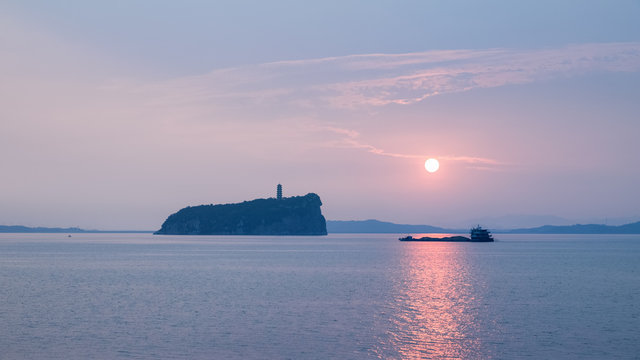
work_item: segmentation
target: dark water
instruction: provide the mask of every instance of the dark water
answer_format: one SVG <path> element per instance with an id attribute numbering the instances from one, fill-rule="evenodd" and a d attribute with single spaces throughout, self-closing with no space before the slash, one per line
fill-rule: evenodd
<path id="1" fill-rule="evenodd" d="M 0 359 L 213 359 L 327 359 L 331 358 L 450 359 L 527 359 L 640 359 L 640 236 L 497 235 L 497 243 L 399 243 L 393 235 L 332 235 L 328 237 L 179 237 L 132 234 L 38 235 L 4 234 L 0 236 Z"/>

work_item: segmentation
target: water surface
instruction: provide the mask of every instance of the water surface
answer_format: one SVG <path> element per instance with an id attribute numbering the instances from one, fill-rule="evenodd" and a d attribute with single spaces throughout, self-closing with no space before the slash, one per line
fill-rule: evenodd
<path id="1" fill-rule="evenodd" d="M 498 235 L 495 243 L 437 243 L 399 242 L 396 235 L 331 235 L 326 237 L 156 236 L 144 234 L 77 234 L 70 238 L 63 234 L 0 234 L 0 351 L 2 359 L 114 359 L 199 359 L 222 358 L 318 359 L 337 358 L 434 359 L 592 358 L 637 359 L 640 352 L 640 236 L 608 235 Z"/>

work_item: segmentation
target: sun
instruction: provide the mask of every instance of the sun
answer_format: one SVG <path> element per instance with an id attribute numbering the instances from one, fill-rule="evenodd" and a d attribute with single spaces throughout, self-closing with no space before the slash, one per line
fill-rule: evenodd
<path id="1" fill-rule="evenodd" d="M 425 168 L 429 173 L 433 173 L 437 171 L 439 168 L 439 164 L 438 160 L 433 158 L 430 158 L 426 160 L 425 164 Z"/>

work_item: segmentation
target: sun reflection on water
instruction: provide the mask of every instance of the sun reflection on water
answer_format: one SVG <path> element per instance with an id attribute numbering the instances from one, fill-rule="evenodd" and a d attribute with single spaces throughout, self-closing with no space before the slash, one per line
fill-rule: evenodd
<path id="1" fill-rule="evenodd" d="M 488 355 L 476 335 L 478 325 L 476 321 L 477 297 L 473 286 L 477 286 L 467 254 L 469 244 L 449 243 L 408 243 L 406 247 L 406 260 L 401 283 L 396 290 L 396 303 L 391 306 L 397 311 L 393 317 L 389 336 L 390 346 L 402 359 L 422 359 L 427 358 L 450 359 L 486 357 Z"/>

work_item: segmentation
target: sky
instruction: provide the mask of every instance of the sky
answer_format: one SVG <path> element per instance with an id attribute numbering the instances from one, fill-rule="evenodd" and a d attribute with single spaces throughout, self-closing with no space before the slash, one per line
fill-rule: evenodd
<path id="1" fill-rule="evenodd" d="M 322 213 L 330 220 L 380 219 L 389 222 L 469 227 L 474 220 L 515 216 L 572 222 L 602 222 L 640 218 L 640 116 L 640 1 L 320 1 L 155 1 L 2 1 L 0 5 L 0 224 L 115 230 L 157 230 L 168 215 L 188 205 L 236 202 L 275 195 L 276 184 L 283 183 L 285 197 L 315 192 L 323 201 Z M 440 171 L 428 174 L 423 166 L 427 157 L 440 160 Z"/>

